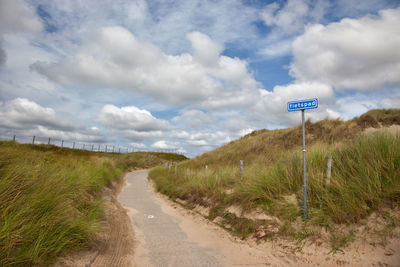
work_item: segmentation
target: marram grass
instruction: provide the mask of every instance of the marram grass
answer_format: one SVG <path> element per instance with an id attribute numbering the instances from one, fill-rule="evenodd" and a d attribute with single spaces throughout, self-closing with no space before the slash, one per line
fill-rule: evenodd
<path id="1" fill-rule="evenodd" d="M 356 223 L 384 206 L 398 207 L 400 200 L 400 135 L 379 130 L 377 133 L 359 134 L 351 141 L 346 140 L 340 143 L 314 143 L 308 147 L 307 158 L 307 164 L 309 219 L 310 223 L 326 227 L 344 223 Z M 178 175 L 160 167 L 154 169 L 150 172 L 150 176 L 156 183 L 157 189 L 173 198 L 179 198 L 187 200 L 193 204 L 201 204 L 223 212 L 225 207 L 233 204 L 242 206 L 246 210 L 261 208 L 285 222 L 290 222 L 301 218 L 303 177 L 301 148 L 296 147 L 288 150 L 273 148 L 270 154 L 263 152 L 261 157 L 272 159 L 268 161 L 256 161 L 250 165 L 245 157 L 245 167 L 243 177 L 239 176 L 239 164 L 233 165 L 228 154 L 228 159 L 209 166 L 207 172 L 204 167 L 212 157 L 212 153 L 180 164 L 178 170 Z M 329 185 L 325 184 L 326 168 L 326 158 L 327 154 L 332 155 L 333 161 L 331 181 Z M 291 196 L 296 202 L 284 200 Z M 216 150 L 217 155 L 221 155 L 223 151 Z M 246 141 L 246 137 L 239 141 Z M 228 150 L 232 148 L 227 145 Z"/>
<path id="2" fill-rule="evenodd" d="M 0 142 L 0 266 L 18 266 L 47 265 L 53 262 L 57 256 L 64 255 L 83 248 L 89 245 L 101 227 L 103 212 L 101 189 L 115 179 L 121 177 L 124 172 L 130 168 L 144 168 L 154 166 L 168 160 L 181 159 L 181 156 L 170 155 L 165 153 L 137 153 L 121 155 L 117 154 L 95 153 L 43 145 L 37 146 L 15 144 L 11 142 Z"/>

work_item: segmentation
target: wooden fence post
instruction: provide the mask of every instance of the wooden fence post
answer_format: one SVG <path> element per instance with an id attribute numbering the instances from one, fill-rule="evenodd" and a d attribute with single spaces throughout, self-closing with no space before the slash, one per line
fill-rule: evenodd
<path id="1" fill-rule="evenodd" d="M 105 148 L 105 152 L 107 152 L 107 148 L 108 146 L 106 144 Z"/>
<path id="2" fill-rule="evenodd" d="M 94 144 L 92 144 L 91 152 L 92 151 L 94 150 Z"/>
<path id="3" fill-rule="evenodd" d="M 62 148 L 63 148 L 64 140 L 62 140 L 61 147 Z"/>
<path id="4" fill-rule="evenodd" d="M 205 166 L 205 170 L 207 173 L 208 169 L 208 165 Z"/>
<path id="5" fill-rule="evenodd" d="M 243 160 L 240 160 L 240 176 L 242 179 L 243 175 Z"/>
<path id="6" fill-rule="evenodd" d="M 112 153 L 114 153 L 114 147 L 113 145 Z"/>
<path id="7" fill-rule="evenodd" d="M 17 141 L 16 140 L 16 135 L 13 135 L 13 142 Z"/>
<path id="8" fill-rule="evenodd" d="M 75 142 L 73 142 L 73 149 L 75 149 Z"/>
<path id="9" fill-rule="evenodd" d="M 35 136 L 33 136 L 32 144 L 34 145 L 35 143 Z"/>
<path id="10" fill-rule="evenodd" d="M 328 186 L 330 185 L 331 174 L 332 162 L 332 157 L 333 156 L 329 155 L 326 157 L 327 163 L 327 165 L 325 181 L 325 185 Z"/>
<path id="11" fill-rule="evenodd" d="M 48 140 L 48 144 L 49 146 L 51 142 L 51 138 L 49 136 Z"/>

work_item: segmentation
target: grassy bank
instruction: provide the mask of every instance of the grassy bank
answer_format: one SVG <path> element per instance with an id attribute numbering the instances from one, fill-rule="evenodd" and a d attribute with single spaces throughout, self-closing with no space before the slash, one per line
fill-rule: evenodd
<path id="1" fill-rule="evenodd" d="M 149 168 L 168 160 L 182 160 L 183 156 L 164 153 L 132 153 L 122 155 L 90 152 L 42 145 L 37 146 L 16 144 L 11 142 L 0 142 L 0 266 L 15 266 L 46 265 L 54 261 L 57 256 L 81 249 L 89 244 L 101 227 L 103 209 L 101 196 L 102 188 L 110 183 L 115 179 L 120 178 L 125 171 L 136 168 Z"/>
<path id="2" fill-rule="evenodd" d="M 183 199 L 189 208 L 194 208 L 198 205 L 209 209 L 208 218 L 217 222 L 240 236 L 257 235 L 261 238 L 269 238 L 276 235 L 300 239 L 310 236 L 318 236 L 322 231 L 309 229 L 315 227 L 328 230 L 333 249 L 345 244 L 344 240 L 350 240 L 351 232 L 338 236 L 338 226 L 363 222 L 373 212 L 381 214 L 387 229 L 398 225 L 392 214 L 383 212 L 386 208 L 399 209 L 400 197 L 400 137 L 398 133 L 383 131 L 363 133 L 363 129 L 390 125 L 400 119 L 400 110 L 373 111 L 351 121 L 327 120 L 316 123 L 307 122 L 307 141 L 309 145 L 307 153 L 309 221 L 301 224 L 302 204 L 302 174 L 301 131 L 300 127 L 273 131 L 262 130 L 251 134 L 211 152 L 180 164 L 178 170 L 178 175 L 160 167 L 152 170 L 149 176 L 155 181 L 158 190 L 174 199 Z M 326 182 L 326 156 L 331 154 L 333 161 L 332 174 L 330 184 Z M 239 159 L 245 162 L 243 177 L 239 177 Z M 254 216 L 245 216 L 251 212 L 268 214 L 270 217 Z M 237 207 L 235 212 L 231 207 Z M 204 165 L 208 166 L 207 172 Z"/>

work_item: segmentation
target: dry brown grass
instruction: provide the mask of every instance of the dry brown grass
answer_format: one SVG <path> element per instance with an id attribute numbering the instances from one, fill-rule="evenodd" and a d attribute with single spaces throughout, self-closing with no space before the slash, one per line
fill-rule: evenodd
<path id="1" fill-rule="evenodd" d="M 237 165 L 240 160 L 244 160 L 246 164 L 262 163 L 269 164 L 277 161 L 289 150 L 301 147 L 301 125 L 287 129 L 269 130 L 257 130 L 237 140 L 231 142 L 210 152 L 205 153 L 197 157 L 186 162 L 182 165 L 188 168 L 197 169 L 204 168 L 205 165 L 216 168 L 221 165 Z M 389 109 L 387 110 L 372 110 L 357 118 L 347 121 L 325 119 L 315 123 L 311 123 L 308 119 L 306 123 L 306 140 L 307 146 L 311 146 L 317 143 L 331 144 L 335 144 L 351 140 L 366 128 L 377 128 L 396 124 L 400 125 L 400 109 Z"/>

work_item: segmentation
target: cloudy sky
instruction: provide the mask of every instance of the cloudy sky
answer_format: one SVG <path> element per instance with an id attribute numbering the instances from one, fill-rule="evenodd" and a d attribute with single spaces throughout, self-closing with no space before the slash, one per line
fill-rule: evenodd
<path id="1" fill-rule="evenodd" d="M 400 108 L 400 1 L 378 0 L 291 0 L 285 1 L 234 0 L 0 0 L 0 136 L 31 135 L 98 144 L 110 144 L 143 150 L 173 149 L 191 157 L 213 149 L 257 129 L 275 129 L 300 124 L 300 112 L 286 112 L 286 101 L 319 97 L 319 109 L 305 112 L 307 117 L 315 121 L 328 117 L 350 119 L 374 108 Z"/>

